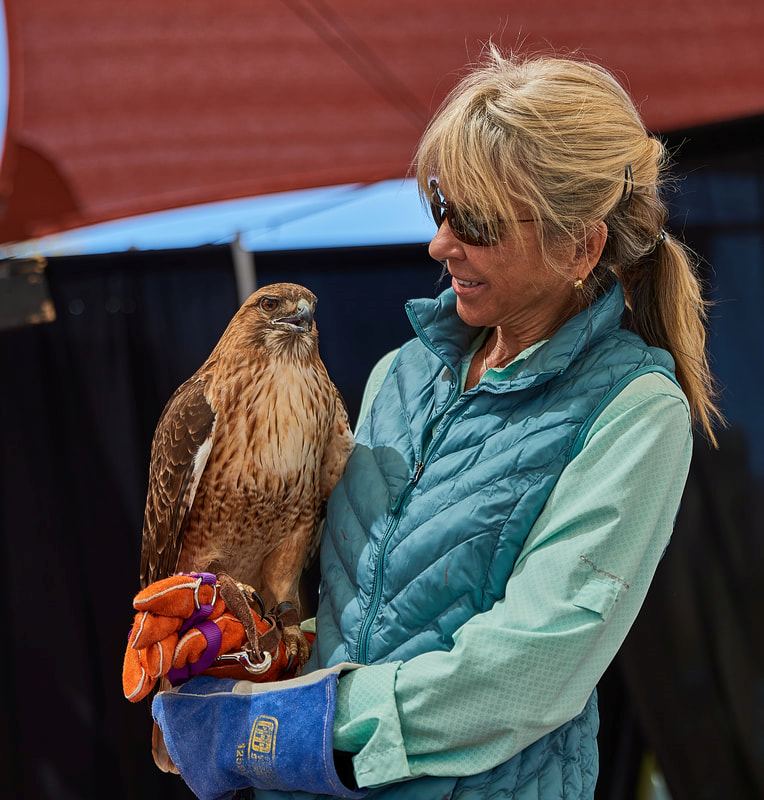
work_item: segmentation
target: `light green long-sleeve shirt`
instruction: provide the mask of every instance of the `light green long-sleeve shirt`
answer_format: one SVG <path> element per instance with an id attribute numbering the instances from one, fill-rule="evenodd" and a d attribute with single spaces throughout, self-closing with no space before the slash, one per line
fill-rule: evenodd
<path id="1" fill-rule="evenodd" d="M 529 534 L 507 584 L 506 596 L 486 612 L 473 617 L 456 632 L 452 651 L 424 653 L 408 661 L 362 667 L 340 678 L 333 747 L 351 752 L 359 786 L 373 786 L 425 775 L 469 775 L 495 767 L 578 714 L 619 648 L 639 610 L 672 530 L 691 457 L 691 428 L 686 398 L 674 383 L 661 374 L 653 373 L 637 377 L 609 403 L 591 428 L 581 452 L 567 465 Z M 368 383 L 359 419 L 364 419 L 395 354 L 391 354 L 377 365 Z M 491 371 L 483 380 L 507 380 L 530 351 L 525 351 L 503 371 Z M 463 380 L 471 354 L 464 360 Z"/>

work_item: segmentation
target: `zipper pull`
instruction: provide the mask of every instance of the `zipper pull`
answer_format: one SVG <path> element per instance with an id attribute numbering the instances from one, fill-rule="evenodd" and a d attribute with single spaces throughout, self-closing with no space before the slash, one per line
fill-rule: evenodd
<path id="1" fill-rule="evenodd" d="M 408 495 L 418 481 L 424 469 L 424 461 L 417 461 L 412 479 L 400 494 L 391 507 L 391 511 L 393 514 L 397 514 Z"/>

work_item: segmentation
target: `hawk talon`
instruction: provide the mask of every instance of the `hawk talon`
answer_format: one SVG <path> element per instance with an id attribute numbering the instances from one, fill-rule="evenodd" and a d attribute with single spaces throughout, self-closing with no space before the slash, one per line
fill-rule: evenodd
<path id="1" fill-rule="evenodd" d="M 284 672 L 287 673 L 291 670 L 294 664 L 296 656 L 295 654 L 290 652 L 288 661 L 285 668 Z"/>
<path id="2" fill-rule="evenodd" d="M 253 603 L 255 603 L 259 606 L 261 619 L 266 617 L 266 611 L 263 599 L 258 592 L 251 588 L 250 597 L 250 606 L 254 609 Z"/>

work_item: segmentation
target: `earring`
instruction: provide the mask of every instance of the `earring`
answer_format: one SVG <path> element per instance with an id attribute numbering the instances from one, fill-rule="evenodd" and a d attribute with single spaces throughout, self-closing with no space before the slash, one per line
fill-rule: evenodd
<path id="1" fill-rule="evenodd" d="M 573 282 L 573 286 L 574 290 L 579 291 L 583 290 L 583 283 L 582 279 L 578 279 Z"/>

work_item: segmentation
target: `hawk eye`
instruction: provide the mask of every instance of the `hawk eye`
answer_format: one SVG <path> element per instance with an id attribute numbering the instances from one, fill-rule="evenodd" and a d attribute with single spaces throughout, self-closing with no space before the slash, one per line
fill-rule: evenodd
<path id="1" fill-rule="evenodd" d="M 269 297 L 265 297 L 261 299 L 259 304 L 262 309 L 267 312 L 272 312 L 276 310 L 278 306 L 278 302 L 276 299 Z"/>

